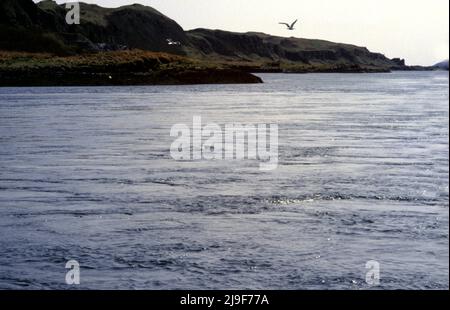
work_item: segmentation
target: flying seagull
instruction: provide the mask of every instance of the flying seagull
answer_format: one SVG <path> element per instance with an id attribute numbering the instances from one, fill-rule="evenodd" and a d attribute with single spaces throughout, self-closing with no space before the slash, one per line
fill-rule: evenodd
<path id="1" fill-rule="evenodd" d="M 169 38 L 167 39 L 166 40 L 169 46 L 170 45 L 180 45 L 182 44 L 178 41 L 173 41 L 173 40 Z"/>
<path id="2" fill-rule="evenodd" d="M 280 22 L 279 24 L 286 25 L 288 30 L 295 30 L 295 28 L 294 27 L 298 20 L 295 20 L 292 24 L 284 23 Z"/>

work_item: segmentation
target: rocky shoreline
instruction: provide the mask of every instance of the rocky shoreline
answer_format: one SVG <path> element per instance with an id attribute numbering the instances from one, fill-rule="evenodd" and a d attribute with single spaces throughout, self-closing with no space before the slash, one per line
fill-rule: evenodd
<path id="1" fill-rule="evenodd" d="M 104 86 L 127 85 L 172 85 L 195 84 L 228 84 L 263 83 L 260 78 L 247 71 L 204 63 L 198 62 L 184 57 L 162 53 L 155 53 L 144 51 L 128 51 L 107 52 L 67 57 L 59 57 L 47 54 L 8 52 L 0 52 L 0 86 Z"/>
<path id="2" fill-rule="evenodd" d="M 93 53 L 70 56 L 57 56 L 52 54 L 0 51 L 0 87 L 41 86 L 106 86 L 129 85 L 178 85 L 201 84 L 232 84 L 263 83 L 262 79 L 253 73 L 384 73 L 399 70 L 436 70 L 436 67 L 412 67 L 402 66 L 390 68 L 371 66 L 364 66 L 353 64 L 327 65 L 305 65 L 269 63 L 248 63 L 222 62 L 201 60 L 172 54 L 135 50 L 115 51 Z"/>
<path id="3" fill-rule="evenodd" d="M 42 74 L 38 72 L 0 72 L 0 87 L 22 87 L 26 86 L 30 87 L 35 86 L 95 86 L 156 85 L 181 85 L 204 84 L 241 84 L 264 83 L 260 78 L 250 73 L 242 71 L 227 69 L 199 69 L 197 70 L 166 70 L 148 73 L 121 73 L 117 74 L 101 72 L 97 73 L 82 73 L 58 72 Z"/>

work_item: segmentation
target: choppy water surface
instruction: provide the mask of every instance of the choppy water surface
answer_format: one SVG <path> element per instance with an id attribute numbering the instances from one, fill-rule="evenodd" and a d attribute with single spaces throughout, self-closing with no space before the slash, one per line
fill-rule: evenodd
<path id="1" fill-rule="evenodd" d="M 0 289 L 70 288 L 65 283 L 65 262 L 75 258 L 81 265 L 81 289 L 365 289 L 366 262 L 373 259 L 381 263 L 381 289 L 436 289 L 449 287 L 449 216 L 448 73 L 442 72 L 410 73 L 360 74 L 261 75 L 266 83 L 262 85 L 241 85 L 73 88 L 0 88 Z M 279 127 L 280 161 L 277 171 L 261 172 L 256 161 L 212 161 L 176 162 L 170 156 L 170 127 L 176 123 L 192 124 L 192 115 L 201 115 L 204 122 L 278 123 Z"/>

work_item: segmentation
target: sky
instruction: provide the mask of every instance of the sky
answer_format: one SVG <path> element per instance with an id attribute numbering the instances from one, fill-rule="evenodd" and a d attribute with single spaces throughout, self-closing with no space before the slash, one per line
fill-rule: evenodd
<path id="1" fill-rule="evenodd" d="M 295 0 L 147 0 L 84 0 L 83 2 L 96 4 L 106 7 L 115 7 L 135 3 L 151 6 L 176 21 L 186 30 L 200 28 L 220 29 L 239 32 L 256 31 L 275 35 L 327 40 L 364 46 L 375 52 L 380 52 L 391 58 L 396 57 L 405 58 L 408 65 L 431 65 L 449 58 L 449 0 Z M 299 18 L 296 31 L 289 31 L 277 22 L 291 22 Z M 57 0 L 58 4 L 71 1 Z"/>

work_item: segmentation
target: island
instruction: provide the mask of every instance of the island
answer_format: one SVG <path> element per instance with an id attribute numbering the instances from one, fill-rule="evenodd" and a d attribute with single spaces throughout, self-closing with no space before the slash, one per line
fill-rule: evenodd
<path id="1" fill-rule="evenodd" d="M 220 30 L 198 29 L 186 31 L 176 22 L 151 7 L 136 4 L 113 8 L 105 8 L 91 4 L 80 3 L 80 24 L 68 24 L 65 19 L 67 12 L 65 5 L 58 5 L 55 1 L 47 0 L 35 3 L 31 0 L 1 0 L 0 5 L 0 86 L 58 86 L 81 85 L 144 85 L 238 83 L 263 83 L 254 73 L 262 72 L 299 73 L 323 72 L 360 73 L 390 72 L 394 70 L 434 70 L 439 67 L 406 66 L 404 59 L 398 58 L 390 59 L 379 53 L 373 53 L 364 47 L 327 41 L 275 36 L 257 32 L 238 33 Z"/>

